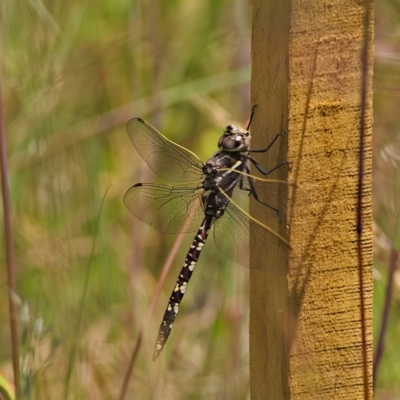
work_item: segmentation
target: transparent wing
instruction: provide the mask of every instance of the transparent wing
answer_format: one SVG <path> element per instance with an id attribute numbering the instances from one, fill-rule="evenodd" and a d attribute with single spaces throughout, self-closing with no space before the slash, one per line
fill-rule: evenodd
<path id="1" fill-rule="evenodd" d="M 247 213 L 249 212 L 249 196 L 253 197 L 257 201 L 262 202 L 263 206 L 267 207 L 267 213 L 270 218 L 278 218 L 278 220 L 284 220 L 287 212 L 286 207 L 286 201 L 287 197 L 293 189 L 294 185 L 285 181 L 259 178 L 242 172 L 238 172 L 239 176 L 239 182 L 236 186 L 231 197 L 234 202 Z"/>
<path id="2" fill-rule="evenodd" d="M 202 179 L 202 163 L 198 157 L 193 153 L 168 139 L 152 126 L 140 118 L 134 118 L 127 123 L 127 132 L 133 144 L 140 155 L 152 170 L 156 174 L 163 179 L 176 182 L 182 181 L 195 182 Z"/>
<path id="3" fill-rule="evenodd" d="M 280 271 L 276 265 L 268 265 L 265 259 L 265 247 L 268 251 L 278 253 L 276 257 L 282 257 L 290 250 L 290 246 L 286 238 L 275 231 L 269 226 L 258 221 L 248 213 L 250 192 L 237 187 L 234 191 L 227 208 L 223 216 L 215 222 L 214 231 L 214 238 L 217 248 L 226 256 L 236 262 L 250 268 L 250 248 L 252 252 L 252 261 L 251 268 L 259 269 L 275 273 L 285 273 L 286 271 Z M 279 218 L 284 221 L 284 204 L 286 204 L 286 196 L 291 185 L 283 181 L 278 181 L 266 180 L 254 178 L 253 185 L 257 187 L 259 198 L 278 210 Z M 271 224 L 279 228 L 283 222 L 278 221 L 277 213 L 273 210 L 269 209 L 267 219 Z M 246 178 L 253 179 L 253 177 L 246 176 Z M 260 204 L 259 207 L 267 207 Z"/>
<path id="4" fill-rule="evenodd" d="M 231 197 L 234 202 L 247 213 L 249 213 L 249 200 L 251 197 L 258 201 L 266 207 L 268 216 L 283 221 L 287 213 L 286 206 L 286 200 L 288 195 L 291 196 L 294 189 L 298 190 L 297 186 L 286 181 L 271 179 L 259 178 L 240 171 L 235 171 L 235 173 L 239 175 L 239 180 L 234 189 Z M 231 171 L 226 168 L 218 170 L 221 171 Z"/>
<path id="5" fill-rule="evenodd" d="M 180 185 L 174 186 L 155 184 L 136 184 L 128 190 L 124 197 L 124 202 L 128 209 L 138 218 L 163 233 L 169 233 L 190 232 L 198 229 L 204 216 L 201 197 L 204 189 L 197 185 Z"/>

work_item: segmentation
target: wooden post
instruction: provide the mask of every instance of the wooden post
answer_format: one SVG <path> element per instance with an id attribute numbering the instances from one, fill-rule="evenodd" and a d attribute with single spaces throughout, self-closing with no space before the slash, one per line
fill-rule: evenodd
<path id="1" fill-rule="evenodd" d="M 371 205 L 372 63 L 373 17 L 365 24 L 366 2 L 335 1 L 285 0 L 278 2 L 253 1 L 252 64 L 252 104 L 258 104 L 256 117 L 252 126 L 253 148 L 261 148 L 283 129 L 288 132 L 280 144 L 258 160 L 263 165 L 286 160 L 292 161 L 291 171 L 280 169 L 274 177 L 295 182 L 300 189 L 287 198 L 288 216 L 282 223 L 273 222 L 275 229 L 289 236 L 292 250 L 287 259 L 276 259 L 266 243 L 265 261 L 282 267 L 283 275 L 266 274 L 251 270 L 250 282 L 250 383 L 252 400 L 277 399 L 357 399 L 372 398 L 372 209 Z M 365 396 L 363 377 L 363 360 L 358 272 L 356 220 L 362 75 L 362 52 L 366 29 L 369 30 L 369 60 L 365 127 L 362 249 L 363 255 L 365 308 L 366 314 L 369 391 Z M 251 203 L 251 213 L 263 221 L 263 208 Z"/>

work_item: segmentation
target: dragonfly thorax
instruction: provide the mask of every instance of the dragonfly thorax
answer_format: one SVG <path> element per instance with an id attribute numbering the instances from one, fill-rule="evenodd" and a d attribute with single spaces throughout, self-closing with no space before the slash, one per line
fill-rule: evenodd
<path id="1" fill-rule="evenodd" d="M 206 192 L 211 191 L 215 193 L 219 191 L 219 187 L 221 183 L 222 178 L 221 173 L 218 173 L 218 167 L 213 163 L 209 161 L 213 159 L 208 160 L 203 166 L 204 179 L 203 183 L 203 187 Z"/>
<path id="2" fill-rule="evenodd" d="M 243 152 L 248 150 L 250 146 L 251 138 L 249 131 L 238 127 L 234 125 L 228 125 L 225 129 L 223 134 L 220 138 L 218 142 L 218 147 L 223 150 L 229 152 Z"/>
<path id="3" fill-rule="evenodd" d="M 236 171 L 242 171 L 244 163 L 241 153 L 220 151 L 216 153 L 204 164 L 202 169 L 204 174 L 203 188 L 207 191 L 210 190 L 215 193 L 219 192 L 221 187 L 226 193 L 232 192 L 231 191 L 235 185 L 239 175 Z"/>

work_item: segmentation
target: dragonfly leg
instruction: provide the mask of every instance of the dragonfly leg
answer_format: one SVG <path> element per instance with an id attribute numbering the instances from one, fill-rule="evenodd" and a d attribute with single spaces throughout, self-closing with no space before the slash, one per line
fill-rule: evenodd
<path id="1" fill-rule="evenodd" d="M 241 189 L 247 191 L 249 191 L 249 195 L 253 195 L 254 199 L 261 204 L 262 204 L 274 211 L 275 211 L 277 216 L 278 222 L 281 222 L 278 209 L 277 209 L 265 202 L 260 199 L 259 198 L 255 189 L 253 182 L 249 179 L 248 182 L 250 186 L 250 188 L 247 188 L 243 187 L 243 180 L 241 179 L 239 183 L 240 190 Z"/>
<path id="2" fill-rule="evenodd" d="M 287 133 L 284 131 L 279 133 L 278 133 L 272 141 L 266 148 L 258 149 L 249 150 L 249 152 L 258 153 L 260 153 L 267 152 L 272 146 L 279 137 Z"/>
<path id="3" fill-rule="evenodd" d="M 271 169 L 267 171 L 264 170 L 252 157 L 248 156 L 248 158 L 258 170 L 260 172 L 264 175 L 267 175 L 271 173 L 278 168 L 284 165 L 288 165 L 292 163 L 287 161 L 282 162 Z"/>
<path id="4" fill-rule="evenodd" d="M 249 121 L 248 125 L 246 129 L 248 131 L 250 128 L 253 118 L 253 117 L 255 113 L 255 109 L 257 108 L 257 104 L 255 104 L 252 109 L 251 115 Z"/>
<path id="5" fill-rule="evenodd" d="M 256 191 L 254 186 L 252 182 L 250 181 L 249 180 L 250 186 L 250 194 L 253 195 L 254 199 L 261 204 L 265 205 L 267 207 L 276 212 L 276 217 L 277 215 L 278 222 L 281 222 L 278 209 L 277 209 L 265 202 L 260 199 L 259 198 Z"/>

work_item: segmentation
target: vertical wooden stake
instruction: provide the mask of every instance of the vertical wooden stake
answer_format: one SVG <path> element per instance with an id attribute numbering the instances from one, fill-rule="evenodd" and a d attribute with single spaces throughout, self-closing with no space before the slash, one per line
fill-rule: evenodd
<path id="1" fill-rule="evenodd" d="M 320 2 L 287 0 L 275 3 L 253 0 L 252 64 L 252 104 L 258 104 L 256 117 L 252 126 L 253 148 L 263 148 L 280 130 L 288 131 L 281 144 L 257 160 L 267 167 L 286 160 L 292 162 L 290 171 L 280 168 L 274 178 L 287 179 L 300 187 L 287 198 L 288 216 L 282 223 L 272 222 L 281 233 L 288 235 L 293 249 L 286 260 L 276 259 L 266 243 L 265 262 L 281 266 L 283 275 L 263 274 L 252 269 L 250 283 L 250 364 L 252 400 L 277 399 L 364 399 L 372 395 L 372 209 L 371 205 L 372 61 L 373 17 L 365 24 L 366 3 L 341 0 Z M 369 30 L 369 51 L 365 117 L 363 212 L 363 230 L 362 242 L 367 341 L 369 392 L 365 394 L 358 277 L 356 220 L 362 75 L 362 50 L 366 28 Z M 264 209 L 252 203 L 251 211 L 256 218 L 263 220 Z"/>

